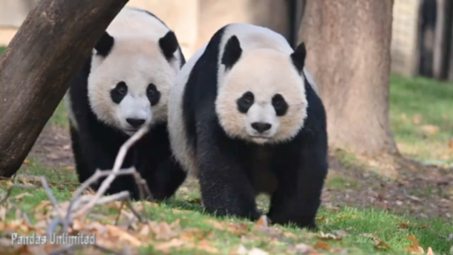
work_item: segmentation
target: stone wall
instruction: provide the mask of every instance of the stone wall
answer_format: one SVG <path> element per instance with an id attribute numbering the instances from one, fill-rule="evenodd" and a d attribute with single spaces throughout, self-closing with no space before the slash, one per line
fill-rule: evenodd
<path id="1" fill-rule="evenodd" d="M 410 76 L 416 75 L 418 70 L 418 26 L 419 0 L 395 0 L 394 3 L 393 13 L 392 40 L 391 46 L 392 64 L 392 71 L 403 75 Z"/>

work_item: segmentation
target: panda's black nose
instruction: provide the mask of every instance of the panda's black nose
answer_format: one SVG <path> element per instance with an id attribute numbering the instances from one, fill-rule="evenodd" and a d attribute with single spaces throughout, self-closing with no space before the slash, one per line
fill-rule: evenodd
<path id="1" fill-rule="evenodd" d="M 145 122 L 145 120 L 143 119 L 127 118 L 126 120 L 132 127 L 137 128 L 144 124 Z"/>
<path id="2" fill-rule="evenodd" d="M 262 133 L 270 129 L 272 125 L 268 123 L 260 122 L 255 122 L 251 124 L 252 128 L 253 128 L 259 132 L 260 133 Z"/>

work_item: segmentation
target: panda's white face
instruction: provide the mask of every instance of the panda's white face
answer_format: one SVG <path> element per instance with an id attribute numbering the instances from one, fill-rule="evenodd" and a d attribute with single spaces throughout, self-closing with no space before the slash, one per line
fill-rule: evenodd
<path id="1" fill-rule="evenodd" d="M 219 94 L 216 100 L 216 110 L 221 125 L 227 134 L 232 137 L 238 138 L 260 144 L 267 143 L 277 143 L 292 139 L 302 129 L 306 114 L 307 103 L 303 79 L 294 67 L 289 56 L 273 50 L 260 49 L 249 52 L 244 52 L 237 63 L 219 77 Z"/>
<path id="2" fill-rule="evenodd" d="M 159 46 L 156 42 L 143 40 L 124 40 L 120 38 L 115 40 L 115 44 L 109 54 L 105 57 L 94 54 L 88 84 L 88 95 L 91 108 L 98 118 L 105 123 L 124 131 L 127 135 L 131 135 L 144 125 L 149 125 L 166 120 L 168 96 L 179 68 L 178 63 L 169 63 L 161 53 Z"/>

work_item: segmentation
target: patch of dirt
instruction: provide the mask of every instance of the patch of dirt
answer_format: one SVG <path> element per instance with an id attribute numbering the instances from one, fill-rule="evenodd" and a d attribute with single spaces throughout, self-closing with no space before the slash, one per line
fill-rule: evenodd
<path id="1" fill-rule="evenodd" d="M 348 206 L 362 208 L 368 208 L 372 207 L 387 210 L 399 214 L 426 218 L 432 217 L 453 218 L 453 169 L 445 169 L 433 166 L 428 166 L 406 159 L 395 159 L 398 174 L 397 178 L 386 178 L 372 171 L 365 171 L 362 167 L 358 168 L 349 166 L 345 167 L 331 155 L 329 161 L 330 167 L 328 179 L 323 194 L 323 205 L 330 207 Z M 70 167 L 74 166 L 69 134 L 68 130 L 57 126 L 48 125 L 43 131 L 34 146 L 29 156 L 38 160 L 42 165 L 53 167 Z M 192 190 L 199 187 L 194 179 L 190 177 L 180 189 L 187 190 Z M 341 181 L 336 184 L 331 184 L 329 180 L 333 178 Z"/>
<path id="2" fill-rule="evenodd" d="M 42 164 L 54 168 L 74 166 L 74 162 L 71 145 L 69 130 L 63 128 L 56 125 L 46 125 L 34 145 L 28 157 L 29 158 L 33 158 L 38 160 Z"/>
<path id="3" fill-rule="evenodd" d="M 403 158 L 397 159 L 398 164 L 397 169 L 399 176 L 393 179 L 384 178 L 371 171 L 366 171 L 362 169 L 348 168 L 344 168 L 340 162 L 331 156 L 330 159 L 330 171 L 327 184 L 330 178 L 336 178 L 344 180 L 343 185 L 326 185 L 323 195 L 323 204 L 329 207 L 340 207 L 346 205 L 351 207 L 366 208 L 372 207 L 389 211 L 401 215 L 407 215 L 424 218 L 435 217 L 450 219 L 453 215 L 453 169 L 446 169 L 434 166 L 428 166 Z"/>

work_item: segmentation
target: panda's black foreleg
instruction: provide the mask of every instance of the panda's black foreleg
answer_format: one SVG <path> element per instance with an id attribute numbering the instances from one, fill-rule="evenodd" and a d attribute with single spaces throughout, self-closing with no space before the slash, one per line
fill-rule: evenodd
<path id="1" fill-rule="evenodd" d="M 197 145 L 197 157 L 199 165 L 199 180 L 203 205 L 205 209 L 208 213 L 213 213 L 219 216 L 223 216 L 227 215 L 247 218 L 251 220 L 255 220 L 259 218 L 260 214 L 256 207 L 255 198 L 255 192 L 241 165 L 240 158 L 236 155 L 238 151 L 236 148 L 229 146 L 231 144 L 223 140 L 219 140 L 214 134 L 209 135 L 208 131 L 198 136 Z"/>
<path id="2" fill-rule="evenodd" d="M 301 153 L 297 154 L 288 153 L 287 155 L 281 155 L 278 161 L 275 165 L 279 180 L 281 184 L 271 198 L 271 205 L 268 216 L 273 223 L 284 224 L 292 223 L 302 228 L 306 228 L 316 230 L 315 218 L 321 202 L 321 195 L 328 167 L 326 156 L 327 151 L 321 143 L 319 146 L 309 146 L 305 145 L 300 149 Z"/>
<path id="3" fill-rule="evenodd" d="M 187 174 L 174 159 L 169 158 L 159 165 L 157 169 L 154 170 L 150 167 L 149 169 L 145 169 L 141 172 L 142 176 L 147 182 L 148 187 L 154 199 L 161 201 L 169 198 L 174 195 L 174 194 L 184 181 L 186 178 Z"/>
<path id="4" fill-rule="evenodd" d="M 73 126 L 74 125 L 70 124 L 69 128 L 71 140 L 71 144 L 73 153 L 76 172 L 80 183 L 82 183 L 88 179 L 94 172 L 94 169 L 89 167 L 86 162 L 86 160 L 83 154 L 84 154 L 82 150 L 80 142 L 80 138 L 77 131 Z"/>
<path id="5" fill-rule="evenodd" d="M 108 153 L 107 149 L 104 147 L 102 141 L 95 140 L 87 131 L 84 134 L 79 136 L 78 142 L 75 147 L 78 152 L 75 156 L 76 162 L 76 169 L 81 183 L 85 181 L 93 175 L 97 169 L 105 171 L 112 169 L 116 158 L 116 155 Z M 105 194 L 114 194 L 125 190 L 129 191 L 132 199 L 139 199 L 137 186 L 133 177 L 131 176 L 118 176 L 111 184 Z M 129 168 L 131 165 L 129 152 L 121 168 Z M 100 178 L 97 182 L 91 185 L 94 190 L 98 190 L 105 178 Z"/>

